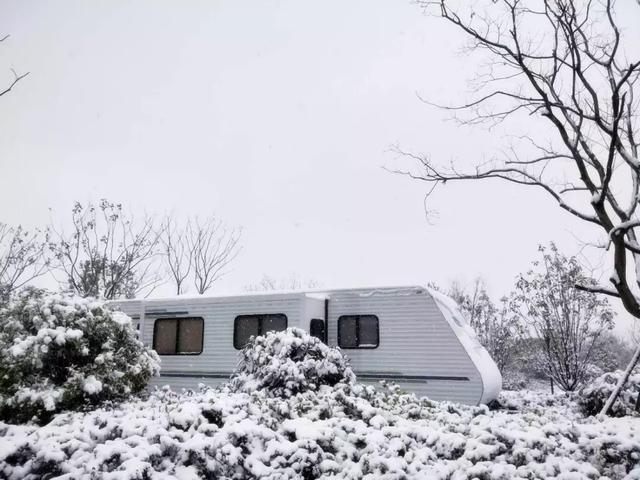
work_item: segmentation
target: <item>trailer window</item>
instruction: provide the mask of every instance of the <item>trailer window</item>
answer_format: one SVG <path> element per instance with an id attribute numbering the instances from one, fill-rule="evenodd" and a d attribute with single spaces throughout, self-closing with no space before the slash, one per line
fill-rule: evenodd
<path id="1" fill-rule="evenodd" d="M 263 314 L 241 315 L 235 318 L 234 325 L 234 348 L 241 349 L 245 347 L 251 337 L 263 335 L 270 331 L 284 331 L 287 327 L 287 318 L 285 314 Z"/>
<path id="2" fill-rule="evenodd" d="M 153 347 L 159 355 L 196 355 L 201 353 L 203 348 L 203 338 L 204 322 L 203 318 L 197 317 L 192 318 L 171 318 L 159 319 L 155 321 L 154 326 Z"/>
<path id="3" fill-rule="evenodd" d="M 312 319 L 310 322 L 310 335 L 315 337 L 321 340 L 322 342 L 326 343 L 326 337 L 325 324 L 324 320 L 320 319 Z"/>
<path id="4" fill-rule="evenodd" d="M 351 349 L 360 348 L 376 348 L 379 344 L 379 321 L 377 316 L 373 315 L 345 315 L 338 318 L 338 343 L 341 348 Z"/>

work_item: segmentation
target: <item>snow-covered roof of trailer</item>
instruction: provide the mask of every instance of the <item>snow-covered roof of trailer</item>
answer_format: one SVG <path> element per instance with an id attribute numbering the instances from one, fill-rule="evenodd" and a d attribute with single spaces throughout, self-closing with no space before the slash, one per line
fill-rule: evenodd
<path id="1" fill-rule="evenodd" d="M 426 287 L 418 285 L 407 285 L 403 286 L 379 286 L 326 288 L 322 288 L 299 290 L 280 290 L 249 292 L 229 292 L 199 295 L 190 294 L 166 297 L 154 297 L 130 299 L 113 300 L 114 303 L 132 303 L 144 301 L 196 300 L 215 298 L 243 297 L 262 296 L 306 296 L 320 298 L 332 292 L 347 291 L 359 291 L 361 296 L 394 295 L 401 296 L 415 294 L 422 294 L 427 291 Z"/>

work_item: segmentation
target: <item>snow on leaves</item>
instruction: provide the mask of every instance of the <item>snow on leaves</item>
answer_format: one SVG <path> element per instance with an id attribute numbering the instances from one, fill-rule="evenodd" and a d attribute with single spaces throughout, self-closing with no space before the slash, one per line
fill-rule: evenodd
<path id="1" fill-rule="evenodd" d="M 437 403 L 400 392 L 397 387 L 384 385 L 379 388 L 342 382 L 332 386 L 323 385 L 278 398 L 267 388 L 236 392 L 228 386 L 178 394 L 167 389 L 156 391 L 149 399 L 127 402 L 113 409 L 102 408 L 90 413 L 61 414 L 45 427 L 0 424 L 0 478 L 34 480 L 46 472 L 49 477 L 132 480 L 181 478 L 276 479 L 308 479 L 312 478 L 357 479 L 557 479 L 640 478 L 640 418 L 583 418 L 571 396 L 509 393 L 502 399 L 508 408 L 498 411 L 443 402 Z"/>
<path id="2" fill-rule="evenodd" d="M 640 471 L 640 418 L 598 420 L 581 416 L 572 396 L 508 393 L 502 399 L 509 409 L 497 411 L 448 403 L 434 403 L 383 385 L 379 389 L 358 384 L 339 383 L 278 398 L 265 388 L 250 392 L 233 392 L 228 386 L 178 394 L 167 389 L 154 392 L 149 399 L 128 402 L 112 409 L 102 408 L 90 413 L 61 414 L 45 427 L 0 424 L 0 475 L 9 479 L 37 479 L 46 471 L 50 478 L 159 479 L 179 478 L 280 479 L 332 478 L 339 479 L 409 478 L 434 479 L 559 479 L 636 478 Z"/>
<path id="3" fill-rule="evenodd" d="M 383 384 L 377 388 L 356 383 L 348 364 L 337 349 L 329 348 L 297 330 L 257 338 L 253 347 L 242 351 L 239 367 L 231 382 L 218 388 L 174 393 L 169 389 L 157 390 L 146 400 L 132 400 L 110 408 L 104 406 L 94 411 L 58 414 L 47 426 L 0 424 L 0 478 L 34 480 L 42 478 L 136 480 L 249 479 L 436 479 L 449 480 L 494 479 L 640 479 L 640 418 L 584 418 L 572 394 L 549 395 L 506 391 L 501 399 L 506 409 L 491 412 L 486 406 L 473 407 L 444 402 L 437 403 L 402 392 L 394 385 Z M 96 387 L 94 380 L 87 375 L 84 386 Z"/>
<path id="4" fill-rule="evenodd" d="M 0 313 L 0 418 L 13 422 L 27 421 L 33 418 L 44 422 L 57 412 L 68 409 L 76 409 L 98 404 L 106 400 L 120 400 L 145 389 L 150 377 L 159 371 L 158 356 L 138 341 L 130 320 L 125 314 L 111 311 L 98 301 L 58 294 L 52 295 L 36 290 L 26 290 L 6 304 Z"/>
<path id="5" fill-rule="evenodd" d="M 249 393 L 257 389 L 265 389 L 273 395 L 287 397 L 306 390 L 314 390 L 323 385 L 334 386 L 339 383 L 353 384 L 355 377 L 346 359 L 338 349 L 329 347 L 319 340 L 296 328 L 290 328 L 282 332 L 269 332 L 264 336 L 257 337 L 243 349 L 238 367 L 230 382 L 230 388 L 235 391 L 243 391 Z"/>

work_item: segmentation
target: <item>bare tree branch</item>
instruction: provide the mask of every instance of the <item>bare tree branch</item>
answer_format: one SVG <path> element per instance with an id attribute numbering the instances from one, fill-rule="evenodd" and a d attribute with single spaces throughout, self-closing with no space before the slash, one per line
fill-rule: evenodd
<path id="1" fill-rule="evenodd" d="M 575 288 L 582 291 L 593 293 L 602 294 L 615 297 L 620 299 L 620 294 L 616 290 L 603 286 L 597 285 L 575 284 Z"/>
<path id="2" fill-rule="evenodd" d="M 11 70 L 14 76 L 14 78 L 10 84 L 4 90 L 0 90 L 0 97 L 10 92 L 17 83 L 24 78 L 29 75 L 29 71 L 23 74 L 17 74 L 12 68 Z M 0 43 L 8 39 L 11 36 L 7 34 L 0 38 Z"/>

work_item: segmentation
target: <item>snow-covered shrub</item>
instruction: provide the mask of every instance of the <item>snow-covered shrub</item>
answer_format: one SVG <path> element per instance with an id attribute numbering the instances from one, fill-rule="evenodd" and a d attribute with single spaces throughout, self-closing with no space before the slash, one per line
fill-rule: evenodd
<path id="1" fill-rule="evenodd" d="M 123 399 L 144 389 L 150 378 L 159 371 L 159 360 L 155 352 L 146 348 L 137 339 L 129 317 L 122 313 L 110 310 L 103 302 L 58 294 L 49 294 L 41 290 L 29 289 L 19 294 L 0 309 L 0 418 L 12 422 L 21 422 L 33 419 L 43 422 L 59 411 L 77 409 L 107 401 Z"/>
<path id="2" fill-rule="evenodd" d="M 322 386 L 334 386 L 339 383 L 351 384 L 356 380 L 348 362 L 339 349 L 330 347 L 301 329 L 290 328 L 281 332 L 269 332 L 252 340 L 242 351 L 239 364 L 231 379 L 230 388 L 233 391 L 251 392 L 260 389 L 265 389 L 274 396 L 287 397 L 309 390 L 316 390 Z"/>
<path id="3" fill-rule="evenodd" d="M 553 394 L 547 391 L 535 391 L 531 390 L 513 391 L 509 391 L 503 390 L 499 395 L 498 400 L 502 408 L 511 411 L 534 413 L 543 417 L 548 411 L 556 411 L 560 415 L 566 418 L 573 418 L 582 417 L 580 409 L 576 402 L 577 393 L 573 392 L 567 392 L 557 391 Z"/>
<path id="4" fill-rule="evenodd" d="M 512 390 L 517 391 L 525 389 L 529 383 L 527 378 L 522 371 L 511 369 L 502 373 L 502 383 L 503 389 L 508 390 Z"/>
<path id="5" fill-rule="evenodd" d="M 597 415 L 602 409 L 607 400 L 615 388 L 619 380 L 623 373 L 620 369 L 614 372 L 609 372 L 602 375 L 593 380 L 585 387 L 580 392 L 578 399 L 579 404 L 582 410 L 585 415 Z M 611 416 L 619 417 L 636 414 L 636 407 L 640 393 L 640 372 L 631 375 L 616 401 L 609 412 Z"/>
<path id="6" fill-rule="evenodd" d="M 312 391 L 308 390 L 286 398 L 275 397 L 267 390 L 233 393 L 223 388 L 178 394 L 164 389 L 146 399 L 123 403 L 115 407 L 59 415 L 46 426 L 0 424 L 0 477 L 9 480 L 33 480 L 45 478 L 125 480 L 212 479 L 304 480 L 313 478 L 354 479 L 512 480 L 550 479 L 594 480 L 606 477 L 611 480 L 640 478 L 640 425 L 627 419 L 582 417 L 559 396 L 546 398 L 521 392 L 508 392 L 521 407 L 520 411 L 490 411 L 485 407 L 433 402 L 396 391 L 392 385 L 386 393 L 370 386 L 341 384 Z M 517 394 L 527 398 L 517 402 Z"/>

